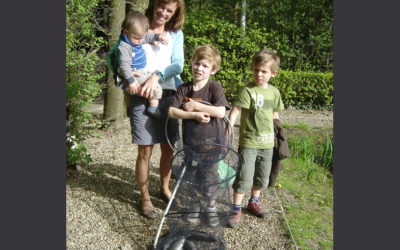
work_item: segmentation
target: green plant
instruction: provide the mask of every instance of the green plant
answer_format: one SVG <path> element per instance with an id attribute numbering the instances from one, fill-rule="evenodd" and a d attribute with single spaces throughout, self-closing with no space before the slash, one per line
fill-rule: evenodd
<path id="1" fill-rule="evenodd" d="M 276 50 L 281 58 L 281 69 L 278 75 L 270 82 L 280 90 L 285 107 L 291 106 L 301 108 L 313 108 L 317 109 L 333 107 L 333 84 L 332 61 L 332 1 L 317 0 L 316 5 L 311 7 L 305 1 L 298 1 L 294 4 L 287 0 L 282 3 L 269 1 L 248 1 L 247 13 L 248 17 L 246 32 L 244 37 L 238 21 L 240 10 L 234 1 L 189 1 L 185 24 L 183 29 L 185 36 L 185 57 L 184 70 L 182 77 L 185 82 L 192 79 L 190 61 L 194 47 L 198 45 L 212 44 L 219 49 L 222 59 L 221 69 L 213 78 L 221 83 L 228 100 L 231 104 L 241 89 L 252 81 L 251 59 L 255 52 L 262 48 L 270 48 Z M 323 23 L 315 24 L 316 20 L 323 21 Z M 289 17 L 283 20 L 281 16 Z M 275 9 L 268 7 L 273 5 Z M 259 6 L 269 6 L 264 8 Z"/>
<path id="2" fill-rule="evenodd" d="M 274 48 L 278 38 L 276 33 L 267 31 L 264 27 L 259 27 L 254 23 L 254 28 L 249 30 L 244 38 L 240 30 L 234 25 L 220 18 L 212 11 L 207 10 L 201 13 L 192 13 L 187 19 L 184 27 L 185 37 L 185 57 L 184 70 L 182 77 L 185 82 L 192 79 L 190 60 L 194 47 L 205 44 L 212 44 L 218 48 L 221 54 L 222 60 L 221 69 L 213 78 L 222 84 L 226 96 L 230 104 L 235 99 L 239 91 L 252 80 L 251 63 L 251 59 L 254 53 L 262 47 Z M 306 71 L 295 72 L 287 70 L 280 70 L 277 77 L 272 79 L 271 83 L 280 90 L 283 102 L 286 107 L 291 106 L 301 108 L 332 108 L 333 104 L 333 73 L 322 73 Z"/>
<path id="3" fill-rule="evenodd" d="M 285 125 L 292 157 L 287 159 L 283 160 L 284 169 L 280 172 L 277 180 L 280 185 L 278 190 L 284 190 L 284 196 L 282 197 L 288 221 L 297 244 L 300 249 L 331 249 L 333 246 L 333 184 L 332 171 L 320 162 L 328 162 L 333 153 L 332 132 L 332 128 L 310 128 L 301 124 L 295 125 Z"/>
<path id="4" fill-rule="evenodd" d="M 287 107 L 291 106 L 304 109 L 313 108 L 317 109 L 322 107 L 331 109 L 333 106 L 333 73 L 321 73 L 300 71 L 298 72 L 280 70 L 277 76 L 271 79 L 271 84 L 278 88 L 281 94 L 283 103 Z"/>
<path id="5" fill-rule="evenodd" d="M 192 80 L 190 60 L 194 48 L 199 45 L 210 44 L 214 45 L 220 52 L 222 59 L 222 63 L 221 68 L 213 78 L 221 83 L 224 89 L 227 99 L 231 102 L 236 96 L 238 91 L 244 86 L 251 75 L 250 66 L 250 62 L 251 56 L 257 49 L 256 41 L 248 38 L 243 39 L 241 31 L 234 25 L 219 17 L 217 13 L 209 10 L 202 12 L 195 12 L 187 16 L 183 31 L 185 32 L 185 60 L 183 76 L 184 81 Z"/>
<path id="6" fill-rule="evenodd" d="M 325 144 L 320 147 L 319 157 L 318 160 L 318 164 L 326 168 L 331 171 L 333 170 L 333 142 L 329 136 L 326 140 Z"/>
<path id="7" fill-rule="evenodd" d="M 315 150 L 314 141 L 312 138 L 308 137 L 294 137 L 288 139 L 289 146 L 291 153 L 292 157 L 298 159 L 302 160 L 304 162 L 309 163 L 313 163 L 315 158 Z"/>
<path id="8" fill-rule="evenodd" d="M 101 0 L 94 1 L 80 0 L 66 1 L 66 107 L 67 111 L 66 124 L 66 161 L 67 166 L 74 166 L 82 160 L 88 162 L 92 160 L 87 152 L 87 148 L 83 143 L 84 139 L 90 134 L 90 130 L 84 126 L 92 120 L 92 115 L 85 111 L 85 107 L 90 103 L 101 93 L 101 89 L 98 83 L 99 79 L 105 75 L 97 70 L 100 60 L 96 53 L 104 43 L 103 39 L 96 35 L 95 21 L 96 17 L 96 8 Z"/>
<path id="9" fill-rule="evenodd" d="M 280 1 L 266 0 L 246 0 L 246 31 L 245 35 L 255 41 L 258 48 L 263 47 L 270 47 L 278 51 L 279 55 L 282 57 L 281 68 L 285 70 L 300 71 L 307 71 L 328 72 L 333 70 L 333 4 L 332 0 L 314 0 L 311 4 L 309 0 L 284 0 Z M 188 18 L 194 15 L 196 20 L 201 20 L 200 23 L 209 20 L 218 22 L 215 17 L 236 27 L 236 28 L 242 36 L 241 26 L 241 6 L 240 1 L 227 0 L 223 1 L 201 0 L 203 1 L 186 0 Z M 230 32 L 224 33 L 210 33 L 213 37 L 216 36 L 223 40 L 235 39 L 236 34 L 232 36 Z M 209 28 L 207 27 L 200 27 L 192 33 L 191 31 L 185 32 L 185 35 L 195 36 L 197 31 L 201 31 Z M 254 32 L 261 35 L 261 39 L 254 36 Z M 275 34 L 272 38 L 267 34 Z M 184 24 L 186 25 L 191 22 L 190 20 Z"/>
<path id="10" fill-rule="evenodd" d="M 322 128 L 318 127 L 314 128 L 310 128 L 305 124 L 300 123 L 295 125 L 286 125 L 286 129 L 289 135 L 288 141 L 290 150 L 293 158 L 309 164 L 314 163 L 331 171 L 333 170 L 333 135 L 330 128 Z M 312 178 L 313 174 L 311 169 L 307 175 L 307 179 Z"/>
<path id="11" fill-rule="evenodd" d="M 309 129 L 309 126 L 307 124 L 303 123 L 299 123 L 295 125 L 294 126 L 294 127 L 305 130 Z"/>
<path id="12" fill-rule="evenodd" d="M 332 71 L 333 67 L 333 0 L 315 0 L 311 2 L 307 0 L 287 0 L 275 1 L 271 0 L 255 1 L 248 1 L 248 14 L 247 19 L 248 23 L 252 23 L 257 22 L 261 23 L 271 31 L 277 32 L 281 39 L 275 46 L 284 59 L 283 68 L 295 71 L 321 71 L 323 72 Z"/>
<path id="13" fill-rule="evenodd" d="M 283 160 L 285 168 L 279 174 L 278 181 L 282 186 L 277 191 L 283 190 L 284 195 L 279 195 L 282 199 L 283 205 L 286 212 L 286 216 L 297 244 L 300 249 L 332 249 L 333 243 L 333 180 L 329 171 L 326 169 L 291 158 Z"/>

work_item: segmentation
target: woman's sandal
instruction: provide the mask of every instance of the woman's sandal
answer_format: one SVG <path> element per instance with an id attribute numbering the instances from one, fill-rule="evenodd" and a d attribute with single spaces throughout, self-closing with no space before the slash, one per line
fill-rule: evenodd
<path id="1" fill-rule="evenodd" d="M 140 200 L 140 208 L 141 214 L 147 218 L 152 219 L 156 218 L 157 217 L 157 213 L 154 207 L 152 209 L 147 207 L 148 208 L 144 207 L 142 200 L 141 202 Z"/>

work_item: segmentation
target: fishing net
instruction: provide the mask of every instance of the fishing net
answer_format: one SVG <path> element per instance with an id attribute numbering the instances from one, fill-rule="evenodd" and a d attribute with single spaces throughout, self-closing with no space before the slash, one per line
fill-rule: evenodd
<path id="1" fill-rule="evenodd" d="M 240 167 L 240 162 L 239 155 L 230 147 L 217 144 L 201 144 L 199 145 L 187 146 L 177 152 L 174 156 L 172 162 L 172 173 L 177 180 L 175 196 L 172 200 L 168 211 L 165 216 L 168 227 L 168 233 L 159 239 L 156 249 L 226 249 L 226 243 L 224 237 L 224 233 L 229 217 L 232 213 L 231 206 L 231 197 L 229 184 L 232 183 Z"/>

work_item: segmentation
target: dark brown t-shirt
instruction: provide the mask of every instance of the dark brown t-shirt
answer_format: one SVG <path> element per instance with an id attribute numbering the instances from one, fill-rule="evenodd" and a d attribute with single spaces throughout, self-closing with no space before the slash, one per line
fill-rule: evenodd
<path id="1" fill-rule="evenodd" d="M 224 145 L 225 136 L 224 119 L 211 117 L 209 124 L 200 124 L 194 119 L 184 119 L 182 123 L 183 141 L 187 145 L 197 145 L 206 143 L 209 144 L 220 144 Z M 193 91 L 193 82 L 190 82 L 180 85 L 173 99 L 171 106 L 177 108 L 182 108 L 182 105 L 191 98 L 196 101 L 206 102 L 214 106 L 225 106 L 227 111 L 231 109 L 227 101 L 221 85 L 215 81 L 209 80 L 203 88 L 197 91 Z"/>

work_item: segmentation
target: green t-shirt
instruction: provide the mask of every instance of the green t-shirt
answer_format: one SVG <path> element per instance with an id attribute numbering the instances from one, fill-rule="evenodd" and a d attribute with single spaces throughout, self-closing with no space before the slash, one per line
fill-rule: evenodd
<path id="1" fill-rule="evenodd" d="M 283 110 L 284 108 L 279 90 L 273 86 L 269 84 L 267 88 L 260 88 L 253 84 L 241 90 L 234 103 L 234 105 L 241 107 L 240 132 L 239 143 L 240 147 L 265 149 L 274 147 L 273 111 Z"/>

